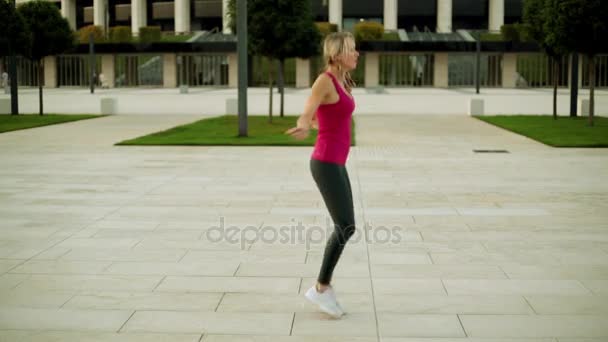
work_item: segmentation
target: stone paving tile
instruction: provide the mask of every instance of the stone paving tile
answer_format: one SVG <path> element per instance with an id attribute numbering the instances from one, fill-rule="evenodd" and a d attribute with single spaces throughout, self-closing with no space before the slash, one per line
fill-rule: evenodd
<path id="1" fill-rule="evenodd" d="M 204 333 L 227 334 L 250 334 L 289 335 L 293 319 L 293 313 L 241 313 L 219 312 L 187 312 L 165 311 L 137 311 L 123 327 L 121 332 L 158 332 L 181 333 Z"/>
<path id="2" fill-rule="evenodd" d="M 299 336 L 342 336 L 365 337 L 372 337 L 377 336 L 377 332 L 373 313 L 351 313 L 338 320 L 332 318 L 322 313 L 314 312 L 316 313 L 296 313 L 293 325 L 292 335 Z"/>
<path id="3" fill-rule="evenodd" d="M 457 278 L 482 279 L 502 279 L 506 278 L 505 274 L 498 266 L 490 265 L 444 265 L 433 264 L 429 265 L 372 265 L 372 276 L 380 278 Z"/>
<path id="4" fill-rule="evenodd" d="M 593 294 L 598 295 L 608 295 L 608 280 L 591 280 L 585 279 L 580 281 L 585 287 L 586 288 L 590 290 Z"/>
<path id="5" fill-rule="evenodd" d="M 574 280 L 517 280 L 507 279 L 503 280 L 487 279 L 445 279 L 443 282 L 448 294 L 466 294 L 470 295 L 477 294 L 508 294 L 510 295 L 517 294 L 521 295 L 532 294 L 589 295 L 592 293 L 582 285 L 581 282 Z"/>
<path id="6" fill-rule="evenodd" d="M 11 330 L 0 330 L 0 342 L 94 342 L 198 342 L 201 338 L 201 334 L 169 334 L 147 333 L 125 333 L 103 332 L 83 332 L 61 331 L 41 331 Z"/>
<path id="7" fill-rule="evenodd" d="M 31 277 L 31 275 L 23 274 L 5 274 L 0 276 L 0 290 L 5 291 L 9 290 L 16 287 L 23 282 Z"/>
<path id="8" fill-rule="evenodd" d="M 126 310 L 122 311 L 114 310 L 81 310 L 26 308 L 0 307 L 0 330 L 54 330 L 99 331 L 116 332 L 129 318 L 133 312 Z"/>
<path id="9" fill-rule="evenodd" d="M 61 256 L 61 260 L 70 260 L 87 261 L 91 260 L 96 261 L 118 261 L 133 262 L 137 261 L 174 262 L 178 261 L 185 255 L 187 251 L 182 249 L 158 249 L 154 250 L 134 249 L 112 249 L 110 254 L 109 250 L 99 249 L 86 249 L 80 248 L 78 249 L 71 249 L 66 253 Z"/>
<path id="10" fill-rule="evenodd" d="M 432 314 L 424 315 L 404 314 L 392 313 L 378 313 L 378 321 L 380 332 L 380 336 L 385 337 L 395 336 L 408 337 L 466 337 L 457 315 L 434 315 Z"/>
<path id="11" fill-rule="evenodd" d="M 11 259 L 0 259 L 0 274 L 7 272 L 12 269 L 16 266 L 23 263 L 24 261 L 25 260 Z"/>
<path id="12" fill-rule="evenodd" d="M 61 275 L 59 274 L 91 275 L 103 273 L 111 264 L 111 262 L 105 261 L 57 261 L 35 260 L 30 260 L 12 269 L 9 273 L 14 274 L 54 274 Z"/>
<path id="13" fill-rule="evenodd" d="M 397 278 L 373 278 L 373 285 L 375 294 L 410 294 L 414 293 L 421 294 L 447 294 L 442 283 L 441 279 L 419 279 Z"/>
<path id="14" fill-rule="evenodd" d="M 586 337 L 597 338 L 601 337 L 606 338 L 608 335 L 608 315 L 496 315 L 459 315 L 461 321 L 468 336 L 475 337 L 509 337 L 513 338 L 546 337 Z"/>
<path id="15" fill-rule="evenodd" d="M 4 307 L 38 308 L 61 308 L 68 300 L 74 296 L 77 292 L 73 290 L 45 290 L 41 291 L 36 289 L 36 290 L 21 289 L 18 287 L 11 290 L 3 290 L 0 294 L 0 305 Z"/>
<path id="16" fill-rule="evenodd" d="M 212 263 L 206 262 L 179 262 L 175 263 L 157 262 L 114 262 L 105 270 L 104 274 L 123 275 L 172 275 L 195 276 L 233 276 L 239 266 L 239 261 L 221 261 Z"/>
<path id="17" fill-rule="evenodd" d="M 218 260 L 228 260 L 246 263 L 286 263 L 284 262 L 303 263 L 306 259 L 306 252 L 302 250 L 287 250 L 283 253 L 272 250 L 268 250 L 258 249 L 259 250 L 219 251 L 204 251 L 192 250 L 187 253 L 180 262 L 188 263 L 191 262 L 215 262 Z"/>
<path id="18" fill-rule="evenodd" d="M 71 297 L 63 306 L 64 308 L 79 309 L 90 309 L 129 310 L 153 310 L 194 311 L 200 310 L 213 311 L 217 308 L 219 303 L 222 298 L 222 293 L 175 293 L 153 292 L 111 292 L 82 291 Z"/>
<path id="19" fill-rule="evenodd" d="M 29 276 L 19 284 L 18 289 L 23 290 L 110 290 L 114 291 L 119 290 L 136 290 L 151 291 L 158 285 L 163 278 L 162 276 L 147 276 L 125 275 L 51 275 L 35 274 Z"/>
<path id="20" fill-rule="evenodd" d="M 523 296 L 471 295 L 444 295 L 415 293 L 406 295 L 402 294 L 384 294 L 376 292 L 375 299 L 376 310 L 379 312 L 385 312 L 409 314 L 517 314 L 533 314 L 534 312 Z"/>
<path id="21" fill-rule="evenodd" d="M 236 292 L 259 293 L 282 293 L 286 294 L 293 293 L 297 293 L 301 278 L 258 277 L 194 277 L 166 276 L 156 290 L 158 291 L 181 292 Z"/>
<path id="22" fill-rule="evenodd" d="M 590 265 L 581 264 L 577 265 L 561 265 L 557 266 L 551 265 L 502 265 L 500 266 L 506 274 L 508 278 L 513 279 L 559 279 L 598 280 L 608 280 L 608 265 Z"/>
<path id="23" fill-rule="evenodd" d="M 568 314 L 587 315 L 608 315 L 608 296 L 591 295 L 587 296 L 573 296 L 567 295 L 561 296 L 539 295 L 529 295 L 525 297 L 527 302 L 528 302 L 537 314 Z"/>

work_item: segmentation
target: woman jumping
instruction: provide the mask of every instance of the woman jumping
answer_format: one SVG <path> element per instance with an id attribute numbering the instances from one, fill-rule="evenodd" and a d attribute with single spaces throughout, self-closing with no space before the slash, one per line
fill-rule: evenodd
<path id="1" fill-rule="evenodd" d="M 351 120 L 355 105 L 351 92 L 354 85 L 349 72 L 356 68 L 359 54 L 356 50 L 353 36 L 347 32 L 329 34 L 324 42 L 323 52 L 326 65 L 324 72 L 318 76 L 312 87 L 312 92 L 306 103 L 303 114 L 298 118 L 297 126 L 285 132 L 297 139 L 306 139 L 311 128 L 318 128 L 318 135 L 310 162 L 311 171 L 332 219 L 335 228 L 327 242 L 317 283 L 306 292 L 305 297 L 318 306 L 324 312 L 338 319 L 345 313 L 338 303 L 334 292 L 330 284 L 333 272 L 346 243 L 355 231 L 354 208 L 351 187 L 347 171 L 345 166 L 351 145 Z"/>

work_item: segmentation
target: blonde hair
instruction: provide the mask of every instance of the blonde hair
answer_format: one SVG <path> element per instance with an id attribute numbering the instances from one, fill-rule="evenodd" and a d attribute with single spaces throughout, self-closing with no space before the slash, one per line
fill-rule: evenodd
<path id="1" fill-rule="evenodd" d="M 344 78 L 345 82 L 345 87 L 348 92 L 351 92 L 352 88 L 356 85 L 351 77 L 350 72 L 343 70 L 340 64 L 336 62 L 336 57 L 344 53 L 347 53 L 355 50 L 355 40 L 353 36 L 350 32 L 337 32 L 329 34 L 325 39 L 323 46 L 323 55 L 325 63 L 324 71 L 331 65 L 335 65 Z"/>

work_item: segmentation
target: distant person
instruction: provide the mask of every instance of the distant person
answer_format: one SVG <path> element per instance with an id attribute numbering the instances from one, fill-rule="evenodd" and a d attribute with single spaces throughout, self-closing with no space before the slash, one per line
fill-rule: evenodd
<path id="1" fill-rule="evenodd" d="M 355 231 L 354 209 L 351 186 L 345 165 L 348 157 L 351 143 L 351 124 L 352 114 L 355 108 L 355 102 L 351 93 L 354 83 L 348 72 L 356 68 L 359 54 L 356 50 L 353 36 L 347 32 L 329 34 L 324 42 L 325 71 L 318 76 L 312 87 L 312 92 L 306 103 L 303 114 L 298 118 L 297 126 L 285 132 L 297 139 L 306 139 L 311 128 L 318 128 L 318 135 L 310 162 L 311 172 L 333 221 L 335 229 L 328 239 L 317 283 L 304 294 L 307 299 L 317 305 L 324 312 L 335 318 L 341 317 L 344 313 L 337 300 L 331 284 L 332 274 L 346 243 Z"/>
<path id="2" fill-rule="evenodd" d="M 2 88 L 4 88 L 6 94 L 7 92 L 7 95 L 10 91 L 9 90 L 10 83 L 9 82 L 9 76 L 7 72 L 5 70 L 2 74 Z"/>

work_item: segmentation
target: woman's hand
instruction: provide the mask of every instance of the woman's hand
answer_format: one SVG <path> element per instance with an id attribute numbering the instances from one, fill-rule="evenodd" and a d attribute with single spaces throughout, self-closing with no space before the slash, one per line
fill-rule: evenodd
<path id="1" fill-rule="evenodd" d="M 297 140 L 302 140 L 307 138 L 309 134 L 309 128 L 303 127 L 297 126 L 299 127 L 294 127 L 286 131 L 285 134 L 289 135 L 296 139 Z"/>

